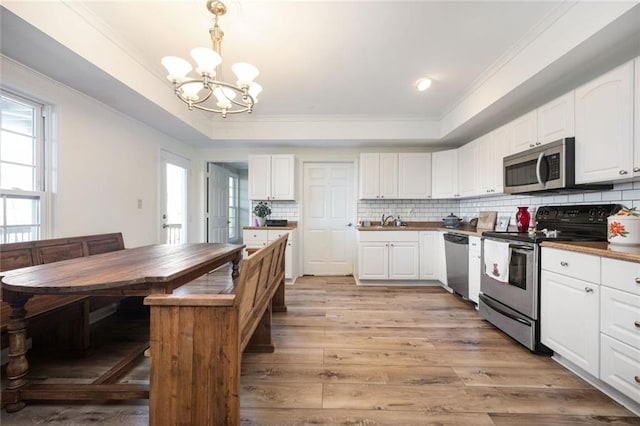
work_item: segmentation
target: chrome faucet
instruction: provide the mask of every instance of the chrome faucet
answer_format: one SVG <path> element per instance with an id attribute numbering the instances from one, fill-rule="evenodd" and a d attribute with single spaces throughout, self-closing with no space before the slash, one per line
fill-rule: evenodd
<path id="1" fill-rule="evenodd" d="M 389 220 L 393 220 L 395 218 L 391 215 L 388 215 L 385 219 L 385 215 L 383 213 L 381 221 L 381 226 L 386 226 L 389 224 L 387 223 Z"/>

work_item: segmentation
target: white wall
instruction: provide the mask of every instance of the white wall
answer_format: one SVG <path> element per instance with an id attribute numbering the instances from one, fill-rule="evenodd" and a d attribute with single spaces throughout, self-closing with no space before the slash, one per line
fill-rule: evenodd
<path id="1" fill-rule="evenodd" d="M 52 197 L 50 205 L 50 233 L 44 237 L 59 237 L 106 232 L 123 232 L 126 247 L 131 247 L 158 242 L 159 232 L 159 154 L 163 148 L 193 160 L 194 152 L 191 147 L 156 131 L 86 96 L 5 57 L 0 57 L 2 70 L 2 88 L 54 106 L 52 152 Z M 198 218 L 202 215 L 201 210 L 202 175 L 198 163 L 192 162 L 191 204 L 192 212 L 191 234 L 192 241 L 202 241 L 202 227 Z M 142 209 L 137 208 L 137 199 L 142 199 Z"/>

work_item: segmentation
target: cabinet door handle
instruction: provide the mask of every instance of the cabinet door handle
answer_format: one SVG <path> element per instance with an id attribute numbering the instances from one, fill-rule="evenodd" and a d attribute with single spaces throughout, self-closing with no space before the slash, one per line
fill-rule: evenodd
<path id="1" fill-rule="evenodd" d="M 529 144 L 530 149 L 531 148 L 535 147 L 535 144 Z"/>
<path id="2" fill-rule="evenodd" d="M 635 321 L 634 324 L 636 328 L 640 328 L 640 321 Z"/>
<path id="3" fill-rule="evenodd" d="M 589 287 L 585 287 L 585 292 L 590 293 L 592 293 L 594 290 L 593 289 Z"/>
<path id="4" fill-rule="evenodd" d="M 640 385 L 640 376 L 635 376 L 634 379 L 636 382 L 637 383 L 639 383 Z"/>
<path id="5" fill-rule="evenodd" d="M 620 170 L 619 173 L 620 175 L 624 175 L 628 174 L 628 171 L 624 170 Z"/>
<path id="6" fill-rule="evenodd" d="M 633 172 L 640 172 L 640 167 L 634 167 L 633 170 Z"/>
<path id="7" fill-rule="evenodd" d="M 640 277 L 636 277 L 635 279 L 635 283 L 638 284 L 640 284 Z"/>
<path id="8" fill-rule="evenodd" d="M 541 142 L 535 142 L 537 143 L 534 145 L 539 146 L 541 145 Z"/>
<path id="9" fill-rule="evenodd" d="M 560 265 L 564 267 L 568 267 L 568 262 L 562 261 L 561 260 Z"/>

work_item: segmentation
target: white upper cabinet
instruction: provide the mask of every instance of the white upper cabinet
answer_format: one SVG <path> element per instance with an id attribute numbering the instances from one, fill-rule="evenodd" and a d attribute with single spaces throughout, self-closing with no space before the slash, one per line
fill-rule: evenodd
<path id="1" fill-rule="evenodd" d="M 574 92 L 572 91 L 542 106 L 537 109 L 537 131 L 538 143 L 544 144 L 568 137 L 573 137 L 575 134 L 575 101 Z"/>
<path id="2" fill-rule="evenodd" d="M 365 199 L 398 198 L 398 153 L 362 153 L 360 157 L 359 194 L 361 199 Z"/>
<path id="3" fill-rule="evenodd" d="M 537 111 L 533 110 L 510 123 L 511 129 L 511 153 L 515 153 L 523 151 L 527 149 L 532 148 L 539 144 L 537 131 L 538 127 L 537 122 Z"/>
<path id="4" fill-rule="evenodd" d="M 635 90 L 635 112 L 634 127 L 635 131 L 634 142 L 634 157 L 633 172 L 634 176 L 640 176 L 640 57 L 635 59 L 635 82 L 634 86 Z"/>
<path id="5" fill-rule="evenodd" d="M 380 155 L 379 180 L 380 178 L 380 198 L 397 198 L 398 194 L 398 153 L 385 153 Z"/>
<path id="6" fill-rule="evenodd" d="M 503 193 L 504 189 L 503 159 L 510 151 L 511 125 L 506 125 L 491 132 L 488 140 L 489 148 L 485 154 L 490 156 L 481 162 L 485 164 L 484 185 L 481 189 L 481 193 L 498 194 Z"/>
<path id="7" fill-rule="evenodd" d="M 431 178 L 431 153 L 398 153 L 398 199 L 426 199 L 431 198 L 432 185 Z"/>
<path id="8" fill-rule="evenodd" d="M 458 189 L 458 149 L 442 151 L 432 153 L 432 198 L 456 198 L 460 196 Z"/>
<path id="9" fill-rule="evenodd" d="M 480 191 L 479 171 L 479 158 L 481 151 L 485 136 L 466 144 L 458 149 L 458 193 L 460 197 L 470 197 L 478 195 Z"/>
<path id="10" fill-rule="evenodd" d="M 292 155 L 249 155 L 248 160 L 249 200 L 295 200 L 295 157 Z"/>
<path id="11" fill-rule="evenodd" d="M 576 148 L 576 183 L 601 182 L 627 178 L 633 176 L 633 85 L 634 71 L 633 62 L 629 62 L 575 89 L 575 126 Z"/>

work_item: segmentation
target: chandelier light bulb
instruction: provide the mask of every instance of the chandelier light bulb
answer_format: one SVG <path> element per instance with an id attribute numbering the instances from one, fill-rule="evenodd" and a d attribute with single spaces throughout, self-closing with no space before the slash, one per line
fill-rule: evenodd
<path id="1" fill-rule="evenodd" d="M 256 104 L 258 101 L 257 96 L 260 94 L 263 89 L 262 86 L 257 83 L 253 82 L 250 86 L 248 90 L 249 95 L 251 95 L 255 102 Z"/>
<path id="2" fill-rule="evenodd" d="M 206 74 L 210 76 L 216 76 L 216 71 L 215 73 L 216 67 L 223 61 L 220 55 L 212 49 L 204 47 L 198 47 L 191 50 L 191 54 L 197 65 L 196 71 L 201 75 Z"/>
<path id="3" fill-rule="evenodd" d="M 236 98 L 236 92 L 230 89 L 226 88 L 217 87 L 213 92 L 213 94 L 216 98 L 218 100 L 217 105 L 219 107 L 228 109 L 232 107 L 231 100 Z"/>
<path id="4" fill-rule="evenodd" d="M 256 67 L 248 63 L 241 62 L 233 65 L 232 70 L 235 74 L 238 80 L 237 85 L 241 87 L 249 86 L 258 75 L 259 71 Z"/>
<path id="5" fill-rule="evenodd" d="M 180 83 L 186 79 L 186 75 L 192 70 L 191 64 L 185 60 L 179 57 L 171 56 L 165 56 L 161 61 L 162 64 L 166 69 L 168 73 L 167 79 L 172 82 L 176 82 Z"/>
<path id="6" fill-rule="evenodd" d="M 196 81 L 182 85 L 181 89 L 183 94 L 184 98 L 189 101 L 197 101 L 199 98 L 198 94 L 203 87 L 202 83 L 199 81 Z"/>
<path id="7" fill-rule="evenodd" d="M 416 87 L 418 91 L 424 91 L 429 88 L 432 82 L 431 79 L 427 78 L 420 78 L 416 83 Z"/>

